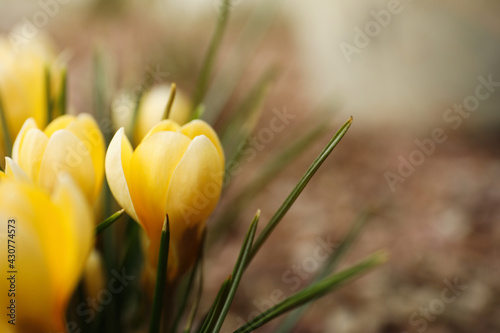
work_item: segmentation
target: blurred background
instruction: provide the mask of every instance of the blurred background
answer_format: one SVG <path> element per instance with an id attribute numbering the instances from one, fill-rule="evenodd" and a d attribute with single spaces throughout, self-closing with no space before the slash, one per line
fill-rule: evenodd
<path id="1" fill-rule="evenodd" d="M 245 231 L 257 207 L 262 210 L 261 222 L 266 223 L 337 128 L 352 115 L 355 119 L 350 131 L 316 175 L 247 271 L 223 332 L 231 332 L 273 303 L 279 295 L 289 295 L 308 284 L 325 257 L 317 255 L 332 250 L 366 206 L 377 208 L 343 265 L 355 262 L 372 251 L 383 248 L 390 252 L 390 261 L 381 268 L 315 303 L 292 332 L 367 332 L 396 333 L 500 332 L 500 145 L 500 3 L 492 0 L 464 1 L 367 0 L 360 2 L 341 0 L 281 1 L 233 0 L 228 24 L 205 101 L 206 120 L 223 129 L 225 110 L 237 107 L 246 94 L 267 73 L 272 73 L 267 94 L 258 108 L 261 115 L 253 134 L 258 141 L 276 116 L 282 120 L 285 129 L 254 145 L 256 158 L 242 167 L 208 227 L 217 230 L 231 200 L 267 161 L 278 154 L 290 142 L 322 121 L 329 126 L 303 154 L 280 169 L 277 177 L 263 188 L 225 228 L 225 234 L 213 238 L 205 264 L 205 292 L 201 312 L 206 311 L 222 280 L 230 273 Z M 39 0 L 0 0 L 0 32 L 14 44 L 48 35 L 69 66 L 69 100 L 74 112 L 93 112 L 93 60 L 96 53 L 103 54 L 109 102 L 123 90 L 133 91 L 153 83 L 176 82 L 179 89 L 192 96 L 203 58 L 221 11 L 219 0 Z M 275 332 L 272 323 L 256 332 Z"/>

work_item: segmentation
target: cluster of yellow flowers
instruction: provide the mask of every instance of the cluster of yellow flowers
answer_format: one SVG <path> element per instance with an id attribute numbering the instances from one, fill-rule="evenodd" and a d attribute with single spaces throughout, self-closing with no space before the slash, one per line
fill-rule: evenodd
<path id="1" fill-rule="evenodd" d="M 168 267 L 168 278 L 171 282 L 188 270 L 194 263 L 205 223 L 219 199 L 223 180 L 224 154 L 216 132 L 202 120 L 188 121 L 191 108 L 187 103 L 174 104 L 172 113 L 174 119 L 162 120 L 158 112 L 159 105 L 167 102 L 168 90 L 148 96 L 139 111 L 137 130 L 133 139 L 138 143 L 134 150 L 122 127 L 117 131 L 106 150 L 104 137 L 95 119 L 90 114 L 64 115 L 47 124 L 47 106 L 46 71 L 60 68 L 49 64 L 55 63 L 52 52 L 42 43 L 15 54 L 6 42 L 0 40 L 0 93 L 5 122 L 13 143 L 11 156 L 5 156 L 5 173 L 0 173 L 0 238 L 1 244 L 0 271 L 17 271 L 15 298 L 17 309 L 16 326 L 10 325 L 4 320 L 0 321 L 0 332 L 64 332 L 64 318 L 69 299 L 82 275 L 95 241 L 95 209 L 100 199 L 105 174 L 112 193 L 118 203 L 145 231 L 146 273 L 151 275 L 156 270 L 162 225 L 167 213 L 170 220 L 171 236 Z M 8 304 L 11 298 L 4 290 L 9 290 L 12 282 L 2 277 L 0 281 L 0 304 Z M 5 249 L 9 240 L 15 240 L 16 256 L 7 258 Z M 8 237 L 8 220 L 15 220 L 15 237 Z M 8 267 L 10 258 L 14 258 L 15 266 Z M 2 140 L 0 147 L 6 146 Z"/>

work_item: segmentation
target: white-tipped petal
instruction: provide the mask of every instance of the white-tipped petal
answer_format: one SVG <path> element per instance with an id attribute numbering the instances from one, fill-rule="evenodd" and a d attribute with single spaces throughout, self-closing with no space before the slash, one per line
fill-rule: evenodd
<path id="1" fill-rule="evenodd" d="M 124 133 L 124 128 L 120 128 L 116 133 L 110 143 L 106 154 L 105 165 L 106 176 L 112 193 L 120 206 L 125 209 L 128 215 L 132 217 L 135 221 L 139 222 L 131 197 L 127 181 L 133 150 L 131 145 Z"/>

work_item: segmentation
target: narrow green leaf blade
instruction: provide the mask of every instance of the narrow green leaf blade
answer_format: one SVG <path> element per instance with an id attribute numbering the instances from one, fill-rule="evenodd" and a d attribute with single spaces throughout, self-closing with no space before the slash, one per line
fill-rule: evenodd
<path id="1" fill-rule="evenodd" d="M 169 93 L 169 97 L 166 105 L 162 119 L 168 119 L 170 115 L 170 112 L 174 102 L 176 94 L 176 84 L 172 82 Z"/>
<path id="2" fill-rule="evenodd" d="M 221 305 L 221 300 L 225 298 L 227 294 L 230 284 L 232 276 L 229 276 L 222 284 L 214 301 L 207 316 L 206 317 L 199 331 L 197 332 L 204 333 L 212 333 L 211 329 L 214 324 L 214 318 L 220 313 Z"/>
<path id="3" fill-rule="evenodd" d="M 190 295 L 193 288 L 193 284 L 196 276 L 196 274 L 200 265 L 201 258 L 203 257 L 203 250 L 205 242 L 206 236 L 206 230 L 205 230 L 202 237 L 202 241 L 199 249 L 196 262 L 189 275 L 188 280 L 184 294 L 177 309 L 177 313 L 172 326 L 171 332 L 175 333 L 176 332 L 181 319 L 183 315 Z"/>
<path id="4" fill-rule="evenodd" d="M 214 62 L 228 22 L 231 4 L 231 0 L 222 0 L 221 13 L 220 13 L 216 28 L 213 35 L 208 49 L 205 55 L 194 93 L 193 100 L 193 104 L 196 109 L 201 102 L 202 104 L 208 88 Z"/>
<path id="5" fill-rule="evenodd" d="M 170 236 L 170 227 L 168 214 L 167 213 L 164 223 L 161 236 L 158 264 L 157 275 L 153 305 L 152 314 L 149 332 L 152 333 L 158 333 L 160 332 L 163 303 L 167 273 Z"/>
<path id="6" fill-rule="evenodd" d="M 186 326 L 184 330 L 184 333 L 190 333 L 194 322 L 201 298 L 203 291 L 203 278 L 204 274 L 203 269 L 203 260 L 204 256 L 202 252 L 202 255 L 200 259 L 200 267 L 198 277 L 198 291 L 196 295 L 195 299 L 192 305 L 192 307 Z"/>
<path id="7" fill-rule="evenodd" d="M 322 122 L 311 130 L 280 152 L 258 172 L 256 177 L 251 181 L 234 197 L 226 210 L 221 214 L 221 218 L 214 223 L 214 229 L 210 243 L 214 242 L 228 230 L 233 222 L 237 220 L 239 213 L 246 204 L 251 200 L 282 171 L 288 166 L 325 133 L 328 127 L 328 122 Z M 230 176 L 230 172 L 226 170 L 226 175 Z M 230 179 L 225 180 L 230 182 Z"/>
<path id="8" fill-rule="evenodd" d="M 292 191 L 259 235 L 253 246 L 249 262 L 250 262 L 273 231 L 301 193 L 312 177 L 344 136 L 352 124 L 352 116 L 339 130 L 333 137 L 316 159 L 313 162 Z"/>
<path id="9" fill-rule="evenodd" d="M 353 246 L 366 222 L 371 218 L 373 213 L 371 209 L 365 209 L 356 220 L 345 237 L 335 251 L 327 260 L 319 273 L 312 282 L 317 282 L 325 278 L 333 272 L 348 251 Z M 289 314 L 276 330 L 275 333 L 286 333 L 291 331 L 300 320 L 309 307 L 309 303 L 300 307 Z"/>
<path id="10" fill-rule="evenodd" d="M 277 317 L 301 305 L 308 303 L 329 293 L 350 282 L 356 277 L 381 264 L 386 261 L 387 256 L 385 252 L 376 252 L 358 264 L 336 274 L 319 282 L 307 287 L 268 310 L 263 313 L 235 331 L 233 333 L 246 333 L 251 332 L 267 323 Z"/>
<path id="11" fill-rule="evenodd" d="M 45 92 L 46 102 L 47 122 L 50 123 L 53 119 L 54 117 L 52 95 L 51 74 L 51 73 L 50 69 L 48 65 L 46 65 L 44 70 L 45 76 Z"/>
<path id="12" fill-rule="evenodd" d="M 231 281 L 227 297 L 225 299 L 220 313 L 215 324 L 213 331 L 214 332 L 218 333 L 220 330 L 233 300 L 245 269 L 246 263 L 248 260 L 252 246 L 258 223 L 260 216 L 260 210 L 258 210 L 252 222 L 245 238 L 242 246 L 237 260 L 234 267 Z"/>
<path id="13" fill-rule="evenodd" d="M 60 82 L 61 88 L 61 90 L 58 99 L 58 104 L 57 109 L 59 113 L 58 116 L 66 114 L 67 110 L 67 97 L 68 93 L 67 84 L 68 86 L 67 77 L 67 69 L 68 68 L 64 67 L 61 72 L 61 78 L 60 76 L 61 84 Z"/>
<path id="14" fill-rule="evenodd" d="M 112 215 L 96 226 L 96 228 L 95 232 L 96 236 L 103 232 L 106 229 L 110 226 L 124 214 L 125 210 L 123 208 Z"/>
<path id="15" fill-rule="evenodd" d="M 6 156 L 11 156 L 12 148 L 12 143 L 10 131 L 8 127 L 6 116 L 6 112 L 3 103 L 1 92 L 0 93 L 0 119 L 2 127 L 2 131 L 4 143 L 4 149 Z"/>

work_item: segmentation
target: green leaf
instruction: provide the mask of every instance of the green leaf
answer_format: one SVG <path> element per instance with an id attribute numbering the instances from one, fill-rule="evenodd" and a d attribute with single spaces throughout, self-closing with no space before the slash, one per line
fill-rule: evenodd
<path id="1" fill-rule="evenodd" d="M 345 238 L 342 241 L 335 251 L 327 260 L 319 273 L 315 278 L 312 283 L 317 282 L 325 278 L 333 272 L 348 251 L 353 246 L 366 222 L 372 217 L 372 209 L 365 209 L 356 220 L 353 224 Z M 303 315 L 307 310 L 309 306 L 308 305 L 304 305 L 290 313 L 275 331 L 275 333 L 285 333 L 290 332 L 293 328 L 300 320 Z"/>
<path id="2" fill-rule="evenodd" d="M 188 278 L 188 280 L 183 297 L 182 298 L 178 307 L 176 316 L 173 323 L 171 331 L 173 333 L 177 332 L 177 328 L 181 319 L 183 315 L 190 295 L 193 288 L 194 281 L 198 268 L 200 265 L 201 258 L 203 257 L 203 252 L 206 236 L 206 230 L 205 230 L 202 237 L 202 241 L 199 249 L 196 262 Z"/>
<path id="3" fill-rule="evenodd" d="M 110 226 L 124 214 L 125 210 L 123 208 L 112 215 L 96 226 L 95 232 L 96 236 L 103 232 L 106 229 Z"/>
<path id="4" fill-rule="evenodd" d="M 152 315 L 149 332 L 152 333 L 159 333 L 161 325 L 161 317 L 163 305 L 163 301 L 165 292 L 165 287 L 167 276 L 168 257 L 169 253 L 170 231 L 170 227 L 168 214 L 167 214 L 163 225 L 161 237 L 159 255 L 155 291 L 153 301 Z"/>
<path id="5" fill-rule="evenodd" d="M 241 103 L 234 108 L 233 114 L 228 120 L 221 131 L 221 141 L 229 157 L 226 165 L 231 165 L 233 161 L 239 160 L 243 149 L 238 149 L 245 145 L 244 143 L 247 141 L 254 130 L 260 117 L 262 109 L 262 105 L 271 83 L 277 75 L 277 69 L 273 67 L 264 72 L 251 89 Z"/>
<path id="6" fill-rule="evenodd" d="M 376 252 L 358 264 L 305 288 L 294 295 L 286 299 L 247 323 L 233 333 L 246 333 L 251 332 L 267 323 L 277 317 L 289 311 L 302 305 L 315 300 L 337 289 L 351 281 L 356 277 L 381 264 L 386 261 L 387 257 L 386 252 Z"/>
<path id="7" fill-rule="evenodd" d="M 238 37 L 235 38 L 235 43 L 231 46 L 231 50 L 225 53 L 224 69 L 218 72 L 211 84 L 206 96 L 206 103 L 208 112 L 204 115 L 204 120 L 211 124 L 218 123 L 222 112 L 226 104 L 239 88 L 238 83 L 246 80 L 242 77 L 248 72 L 248 65 L 255 56 L 257 50 L 264 40 L 269 30 L 275 21 L 279 6 L 274 1 L 266 1 L 255 7 L 252 13 Z"/>
<path id="8" fill-rule="evenodd" d="M 136 129 L 136 126 L 139 112 L 142 101 L 143 96 L 146 88 L 145 85 L 141 85 L 136 97 L 132 118 L 130 129 L 130 133 L 127 134 L 128 137 L 131 138 L 133 145 L 135 146 L 139 144 L 139 142 L 135 142 L 135 138 L 134 133 Z M 144 74 L 147 75 L 151 75 L 148 73 Z"/>
<path id="9" fill-rule="evenodd" d="M 313 162 L 292 191 L 259 235 L 253 246 L 249 262 L 250 262 L 273 231 L 301 193 L 310 180 L 343 137 L 351 126 L 353 118 L 351 117 L 339 130 L 332 138 L 323 150 Z"/>
<path id="10" fill-rule="evenodd" d="M 226 298 L 230 285 L 231 280 L 231 276 L 228 276 L 221 286 L 215 299 L 201 327 L 198 331 L 200 333 L 213 333 L 212 328 L 214 324 L 214 319 L 220 314 L 222 303 L 221 305 L 221 301 Z"/>
<path id="11" fill-rule="evenodd" d="M 199 104 L 194 111 L 191 117 L 191 120 L 200 119 L 203 115 L 204 114 L 206 109 L 204 104 L 202 103 L 203 104 Z"/>
<path id="12" fill-rule="evenodd" d="M 59 95 L 58 102 L 58 106 L 57 110 L 59 111 L 59 115 L 63 115 L 66 114 L 67 104 L 67 90 L 68 92 L 67 85 L 67 68 L 63 68 L 61 74 L 61 91 Z"/>
<path id="13" fill-rule="evenodd" d="M 184 333 L 190 333 L 195 319 L 196 315 L 201 299 L 203 291 L 203 260 L 204 256 L 202 252 L 199 264 L 199 268 L 200 268 L 198 276 L 198 290 L 195 298 L 192 305 L 192 308 L 189 315 L 186 326 L 184 330 Z"/>
<path id="14" fill-rule="evenodd" d="M 11 156 L 12 148 L 12 144 L 11 137 L 7 122 L 6 115 L 1 93 L 0 94 L 0 119 L 2 127 L 2 131 L 4 143 L 4 149 L 6 156 Z"/>
<path id="15" fill-rule="evenodd" d="M 170 88 L 168 101 L 167 102 L 164 113 L 162 119 L 168 119 L 170 114 L 171 109 L 175 99 L 176 93 L 176 84 L 174 83 L 172 83 Z"/>
<path id="16" fill-rule="evenodd" d="M 258 210 L 252 222 L 245 238 L 238 257 L 233 270 L 232 277 L 227 297 L 225 299 L 220 313 L 218 317 L 214 327 L 213 332 L 219 332 L 222 326 L 226 316 L 229 311 L 230 307 L 235 295 L 246 266 L 252 246 L 257 227 L 258 222 L 260 217 L 260 210 Z"/>
<path id="17" fill-rule="evenodd" d="M 216 28 L 213 35 L 208 49 L 205 55 L 204 59 L 198 79 L 193 97 L 193 104 L 196 109 L 203 101 L 207 91 L 212 70 L 215 59 L 226 28 L 229 17 L 231 2 L 231 0 L 222 0 L 221 13 L 220 13 Z"/>
<path id="18" fill-rule="evenodd" d="M 251 200 L 281 172 L 324 134 L 329 126 L 328 122 L 322 121 L 321 123 L 280 152 L 258 172 L 256 177 L 251 181 L 232 199 L 226 210 L 221 215 L 219 220 L 214 222 L 214 228 L 209 244 L 215 241 L 221 236 L 230 229 L 231 224 L 235 222 L 243 207 Z M 226 175 L 231 176 L 230 172 L 226 170 Z"/>
<path id="19" fill-rule="evenodd" d="M 100 120 L 110 119 L 108 102 L 107 98 L 108 94 L 107 90 L 106 71 L 105 61 L 103 51 L 99 48 L 95 50 L 93 60 L 93 75 L 94 73 L 93 81 L 93 91 L 94 105 L 96 118 L 100 124 Z M 111 137 L 111 133 L 108 131 L 103 131 L 105 138 L 106 144 L 109 144 Z"/>
<path id="20" fill-rule="evenodd" d="M 47 119 L 47 123 L 49 123 L 53 120 L 54 116 L 54 108 L 52 99 L 51 78 L 51 74 L 50 69 L 48 65 L 46 65 L 44 69 L 45 77 L 45 89 L 46 105 Z"/>

